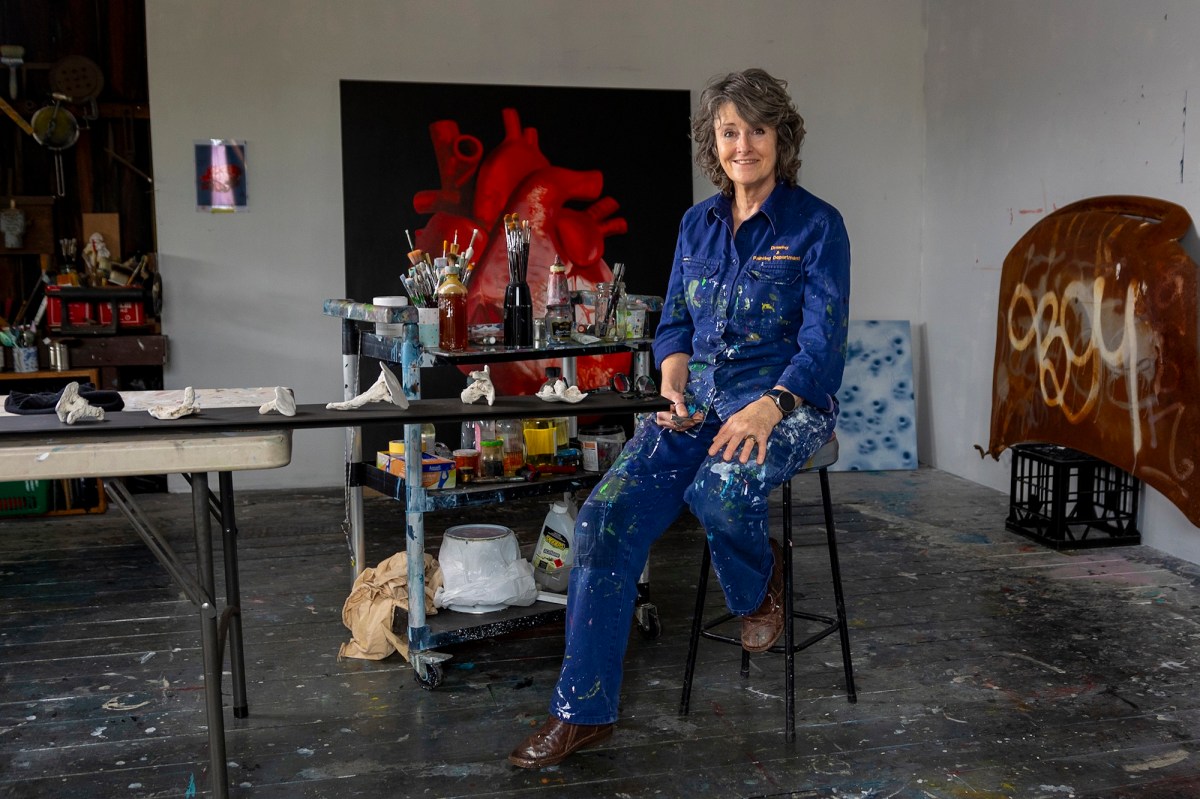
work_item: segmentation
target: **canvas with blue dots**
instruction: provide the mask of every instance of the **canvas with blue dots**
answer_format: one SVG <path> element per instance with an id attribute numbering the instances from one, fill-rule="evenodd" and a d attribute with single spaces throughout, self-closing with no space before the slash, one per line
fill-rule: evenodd
<path id="1" fill-rule="evenodd" d="M 839 461 L 830 469 L 838 471 L 869 471 L 917 469 L 917 449 L 910 322 L 906 321 L 872 321 L 850 321 L 848 333 L 848 351 L 842 385 L 838 393 L 840 412 L 836 428 L 840 446 Z"/>

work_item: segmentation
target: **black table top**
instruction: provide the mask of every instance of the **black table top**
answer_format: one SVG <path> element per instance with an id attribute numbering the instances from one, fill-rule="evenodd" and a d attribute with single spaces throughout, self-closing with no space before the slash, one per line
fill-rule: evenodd
<path id="1" fill-rule="evenodd" d="M 216 407 L 202 410 L 194 415 L 171 420 L 158 420 L 145 411 L 106 412 L 105 420 L 98 422 L 84 421 L 71 426 L 60 422 L 56 414 L 0 416 L 0 446 L 6 438 L 37 436 L 63 436 L 97 434 L 113 436 L 187 432 L 206 433 L 240 430 L 293 429 L 367 426 L 488 419 L 598 415 L 667 410 L 668 404 L 663 398 L 627 399 L 614 392 L 593 392 L 579 403 L 546 402 L 532 396 L 499 397 L 492 406 L 482 403 L 465 405 L 458 398 L 412 400 L 407 410 L 388 403 L 371 403 L 357 409 L 343 411 L 329 410 L 322 404 L 299 404 L 295 416 L 289 417 L 274 413 L 260 414 L 257 407 Z"/>

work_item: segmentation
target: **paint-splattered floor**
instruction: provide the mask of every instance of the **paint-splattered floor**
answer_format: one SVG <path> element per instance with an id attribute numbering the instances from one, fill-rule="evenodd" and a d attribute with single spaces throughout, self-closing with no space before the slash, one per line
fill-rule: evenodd
<path id="1" fill-rule="evenodd" d="M 399 656 L 380 662 L 336 661 L 338 646 L 348 637 L 339 616 L 350 580 L 342 533 L 341 492 L 243 492 L 238 500 L 251 717 L 226 720 L 233 795 L 244 797 L 859 797 L 1179 798 L 1200 796 L 1200 700 L 1193 677 L 1200 662 L 1200 569 L 1142 548 L 1052 552 L 1004 530 L 1007 496 L 932 470 L 832 476 L 859 696 L 856 706 L 845 701 L 835 638 L 798 656 L 798 740 L 783 742 L 782 659 L 758 655 L 746 681 L 737 676 L 737 651 L 713 643 L 702 647 L 691 716 L 676 715 L 701 540 L 693 522 L 678 523 L 654 550 L 652 585 L 665 633 L 654 641 L 634 635 L 627 664 L 622 720 L 614 738 L 555 767 L 534 773 L 509 767 L 504 755 L 541 720 L 561 651 L 561 629 L 543 627 L 516 637 L 456 646 L 442 688 L 422 691 Z M 0 797 L 184 797 L 208 793 L 198 625 L 191 609 L 119 515 L 4 520 L 0 531 Z M 367 506 L 371 564 L 403 548 L 403 516 L 394 504 L 375 498 Z M 819 605 L 828 595 L 825 549 L 817 529 L 800 528 L 797 577 Z M 531 544 L 546 507 L 532 502 L 475 512 L 474 520 L 507 523 Z M 182 531 L 176 546 L 189 554 L 188 499 L 178 494 L 141 497 L 151 516 Z M 815 481 L 799 480 L 797 518 L 807 525 L 817 518 Z M 468 519 L 445 513 L 428 519 L 437 528 Z"/>

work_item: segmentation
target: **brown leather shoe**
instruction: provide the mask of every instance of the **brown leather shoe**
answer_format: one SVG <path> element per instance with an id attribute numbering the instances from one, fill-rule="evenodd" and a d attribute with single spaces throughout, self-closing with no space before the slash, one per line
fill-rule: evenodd
<path id="1" fill-rule="evenodd" d="M 767 594 L 759 608 L 752 613 L 742 617 L 741 636 L 742 645 L 745 650 L 752 653 L 760 653 L 769 650 L 783 633 L 785 621 L 784 588 L 784 560 L 781 546 L 774 539 L 770 539 L 770 547 L 775 560 L 768 584 Z"/>
<path id="2" fill-rule="evenodd" d="M 508 756 L 509 762 L 521 768 L 534 769 L 554 765 L 562 761 L 575 751 L 603 740 L 611 736 L 614 727 L 612 723 L 600 725 L 571 724 L 551 716 L 539 730 L 530 736 Z"/>

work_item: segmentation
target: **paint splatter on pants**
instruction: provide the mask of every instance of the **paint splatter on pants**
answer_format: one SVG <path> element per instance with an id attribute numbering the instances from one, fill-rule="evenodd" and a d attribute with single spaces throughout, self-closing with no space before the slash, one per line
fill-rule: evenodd
<path id="1" fill-rule="evenodd" d="M 764 599 L 772 564 L 767 525 L 769 493 L 795 474 L 832 435 L 836 417 L 805 405 L 777 425 L 769 439 L 766 464 L 727 462 L 706 452 L 722 423 L 712 415 L 690 433 L 666 430 L 649 418 L 642 420 L 633 438 L 582 507 L 576 521 L 576 555 L 568 590 L 565 657 L 549 711 L 566 722 L 600 725 L 616 721 L 624 658 L 636 599 L 636 585 L 652 545 L 687 505 L 705 528 L 715 572 L 731 611 L 738 615 L 755 611 Z"/>

